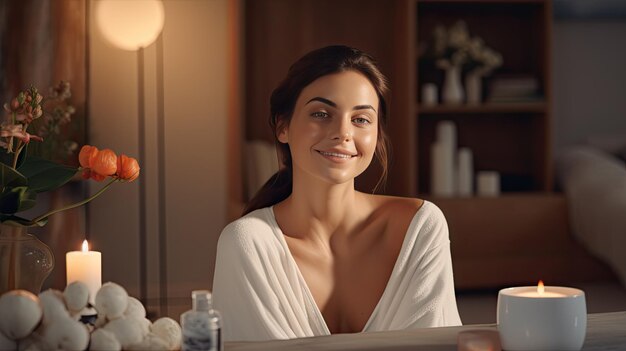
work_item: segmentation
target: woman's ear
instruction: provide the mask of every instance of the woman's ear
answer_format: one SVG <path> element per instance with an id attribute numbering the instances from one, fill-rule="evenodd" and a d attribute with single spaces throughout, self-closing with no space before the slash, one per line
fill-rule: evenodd
<path id="1" fill-rule="evenodd" d="M 289 141 L 288 134 L 288 124 L 283 121 L 285 120 L 282 120 L 277 123 L 277 137 L 278 141 L 286 145 Z"/>

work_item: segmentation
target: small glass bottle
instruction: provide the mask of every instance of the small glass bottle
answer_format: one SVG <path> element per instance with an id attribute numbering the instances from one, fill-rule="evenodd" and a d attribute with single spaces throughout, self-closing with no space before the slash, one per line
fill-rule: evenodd
<path id="1" fill-rule="evenodd" d="M 194 290 L 192 293 L 192 309 L 182 314 L 181 316 L 182 338 L 183 336 L 181 351 L 223 351 L 221 335 L 222 322 L 220 313 L 212 308 L 212 303 L 211 292 L 207 290 Z"/>

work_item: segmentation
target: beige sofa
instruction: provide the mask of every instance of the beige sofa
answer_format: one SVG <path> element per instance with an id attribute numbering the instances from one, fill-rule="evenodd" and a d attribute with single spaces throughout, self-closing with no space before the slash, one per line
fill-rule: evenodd
<path id="1" fill-rule="evenodd" d="M 576 146 L 568 149 L 558 156 L 556 161 L 558 182 L 566 195 L 569 211 L 570 222 L 573 233 L 589 250 L 593 254 L 611 266 L 620 279 L 623 285 L 626 286 L 626 165 L 623 160 L 613 154 L 596 147 L 588 146 Z"/>

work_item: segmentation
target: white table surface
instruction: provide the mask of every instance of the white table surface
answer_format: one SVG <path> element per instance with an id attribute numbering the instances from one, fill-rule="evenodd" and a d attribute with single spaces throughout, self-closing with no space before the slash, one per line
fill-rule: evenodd
<path id="1" fill-rule="evenodd" d="M 460 331 L 475 330 L 497 330 L 495 323 L 494 324 L 470 325 L 458 327 L 433 328 L 398 331 L 344 334 L 278 341 L 256 342 L 225 342 L 225 351 L 234 351 L 273 350 L 273 351 L 290 350 L 328 351 L 335 350 L 380 350 L 399 351 L 404 350 L 457 351 L 457 336 Z M 626 350 L 626 312 L 621 312 L 594 314 L 588 314 L 587 334 L 583 350 L 603 351 L 616 350 Z"/>

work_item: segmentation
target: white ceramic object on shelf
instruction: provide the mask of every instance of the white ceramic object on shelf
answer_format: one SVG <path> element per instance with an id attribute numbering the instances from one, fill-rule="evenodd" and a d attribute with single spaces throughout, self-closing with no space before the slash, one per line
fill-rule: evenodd
<path id="1" fill-rule="evenodd" d="M 465 80 L 465 87 L 467 104 L 474 105 L 482 103 L 482 74 L 471 72 L 466 75 Z"/>
<path id="2" fill-rule="evenodd" d="M 449 104 L 454 105 L 463 103 L 464 99 L 464 90 L 461 81 L 461 72 L 460 67 L 456 66 L 451 66 L 445 70 L 445 78 L 442 90 L 442 100 L 445 104 Z"/>
<path id="3" fill-rule="evenodd" d="M 438 90 L 436 85 L 432 83 L 425 83 L 422 87 L 422 104 L 426 106 L 432 106 L 437 105 L 438 101 Z"/>
<path id="4" fill-rule="evenodd" d="M 500 173 L 493 171 L 482 171 L 477 173 L 477 195 L 485 197 L 496 197 L 500 195 Z"/>

